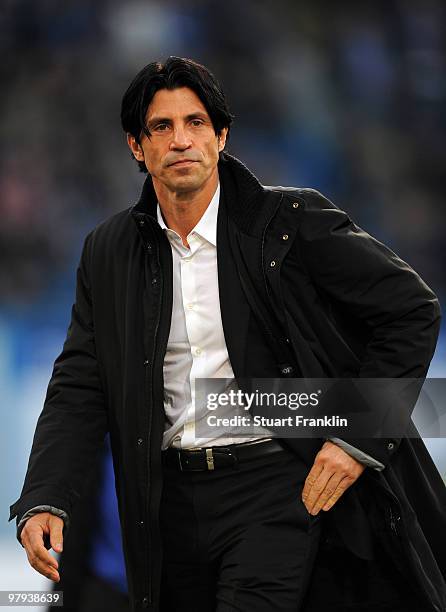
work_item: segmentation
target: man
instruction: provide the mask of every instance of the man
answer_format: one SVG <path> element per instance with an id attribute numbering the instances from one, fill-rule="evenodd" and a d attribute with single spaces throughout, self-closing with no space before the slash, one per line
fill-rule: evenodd
<path id="1" fill-rule="evenodd" d="M 352 223 L 348 216 L 313 189 L 264 188 L 241 162 L 224 152 L 232 118 L 219 84 L 205 67 L 183 58 L 169 58 L 165 64 L 151 63 L 138 74 L 124 95 L 121 118 L 130 149 L 141 168 L 149 173 L 138 204 L 103 223 L 87 237 L 78 271 L 76 300 L 64 349 L 57 359 L 36 433 L 22 495 L 11 508 L 10 520 L 17 516 L 20 538 L 33 568 L 58 582 L 58 563 L 43 546 L 62 551 L 63 531 L 82 492 L 83 482 L 106 433 L 110 433 L 132 610 L 224 611 L 321 610 L 445 610 L 444 566 L 444 486 L 421 440 L 397 439 L 325 440 L 297 438 L 277 441 L 267 429 L 245 439 L 234 428 L 207 440 L 195 434 L 206 410 L 196 401 L 194 382 L 196 378 L 269 378 L 291 373 L 297 377 L 425 377 L 435 346 L 441 313 L 435 295 L 406 263 Z M 269 334 L 256 308 L 274 316 L 279 334 Z M 246 283 L 258 291 L 255 303 L 248 295 Z"/>

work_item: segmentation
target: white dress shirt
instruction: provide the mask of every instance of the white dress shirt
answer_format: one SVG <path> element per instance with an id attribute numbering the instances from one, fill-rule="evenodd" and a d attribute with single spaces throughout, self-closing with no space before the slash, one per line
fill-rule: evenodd
<path id="1" fill-rule="evenodd" d="M 173 262 L 173 305 L 171 325 L 163 368 L 164 380 L 164 405 L 166 418 L 162 449 L 172 446 L 180 448 L 206 447 L 246 442 L 271 436 L 267 430 L 256 429 L 256 437 L 233 437 L 236 428 L 215 431 L 215 437 L 195 438 L 195 423 L 211 414 L 206 406 L 197 400 L 195 394 L 195 379 L 200 378 L 219 378 L 233 380 L 234 376 L 225 342 L 220 309 L 217 262 L 217 217 L 219 204 L 220 188 L 219 184 L 212 200 L 196 226 L 188 234 L 187 239 L 190 249 L 184 246 L 180 236 L 165 224 L 159 205 L 157 211 L 158 222 L 165 232 L 171 245 Z M 225 417 L 235 415 L 234 405 L 218 409 L 218 416 Z M 206 431 L 206 435 L 212 435 L 213 431 L 204 424 L 200 431 Z M 224 391 L 228 385 L 228 380 L 224 380 L 219 391 Z"/>

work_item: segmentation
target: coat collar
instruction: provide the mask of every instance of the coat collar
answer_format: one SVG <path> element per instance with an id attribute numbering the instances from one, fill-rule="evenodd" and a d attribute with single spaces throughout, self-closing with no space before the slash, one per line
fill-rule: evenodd
<path id="1" fill-rule="evenodd" d="M 223 151 L 220 155 L 218 166 L 220 184 L 225 196 L 227 213 L 242 231 L 252 235 L 258 233 L 263 225 L 264 217 L 263 213 L 267 213 L 262 196 L 266 190 L 250 170 L 238 159 Z M 145 213 L 157 220 L 157 199 L 150 174 L 148 175 L 144 183 L 141 195 L 137 203 L 131 211 L 135 214 Z"/>

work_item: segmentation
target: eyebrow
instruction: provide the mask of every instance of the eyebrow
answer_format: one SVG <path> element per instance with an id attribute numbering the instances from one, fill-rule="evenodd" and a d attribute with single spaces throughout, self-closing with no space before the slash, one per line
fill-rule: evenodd
<path id="1" fill-rule="evenodd" d="M 161 123 L 166 123 L 171 125 L 172 121 L 169 117 L 155 116 L 149 120 L 147 125 L 149 129 Z M 202 112 L 196 112 L 190 114 L 186 116 L 186 120 L 188 121 L 199 118 L 200 119 L 210 120 L 208 116 Z"/>

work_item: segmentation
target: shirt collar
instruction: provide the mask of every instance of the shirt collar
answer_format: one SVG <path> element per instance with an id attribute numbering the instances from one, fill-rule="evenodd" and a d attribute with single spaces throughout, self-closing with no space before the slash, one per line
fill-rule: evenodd
<path id="1" fill-rule="evenodd" d="M 189 234 L 196 233 L 214 246 L 217 244 L 217 219 L 220 194 L 220 183 L 218 183 L 216 191 L 204 213 L 196 225 Z M 162 215 L 159 203 L 157 205 L 157 220 L 162 229 L 166 230 L 169 229 L 166 225 Z"/>

